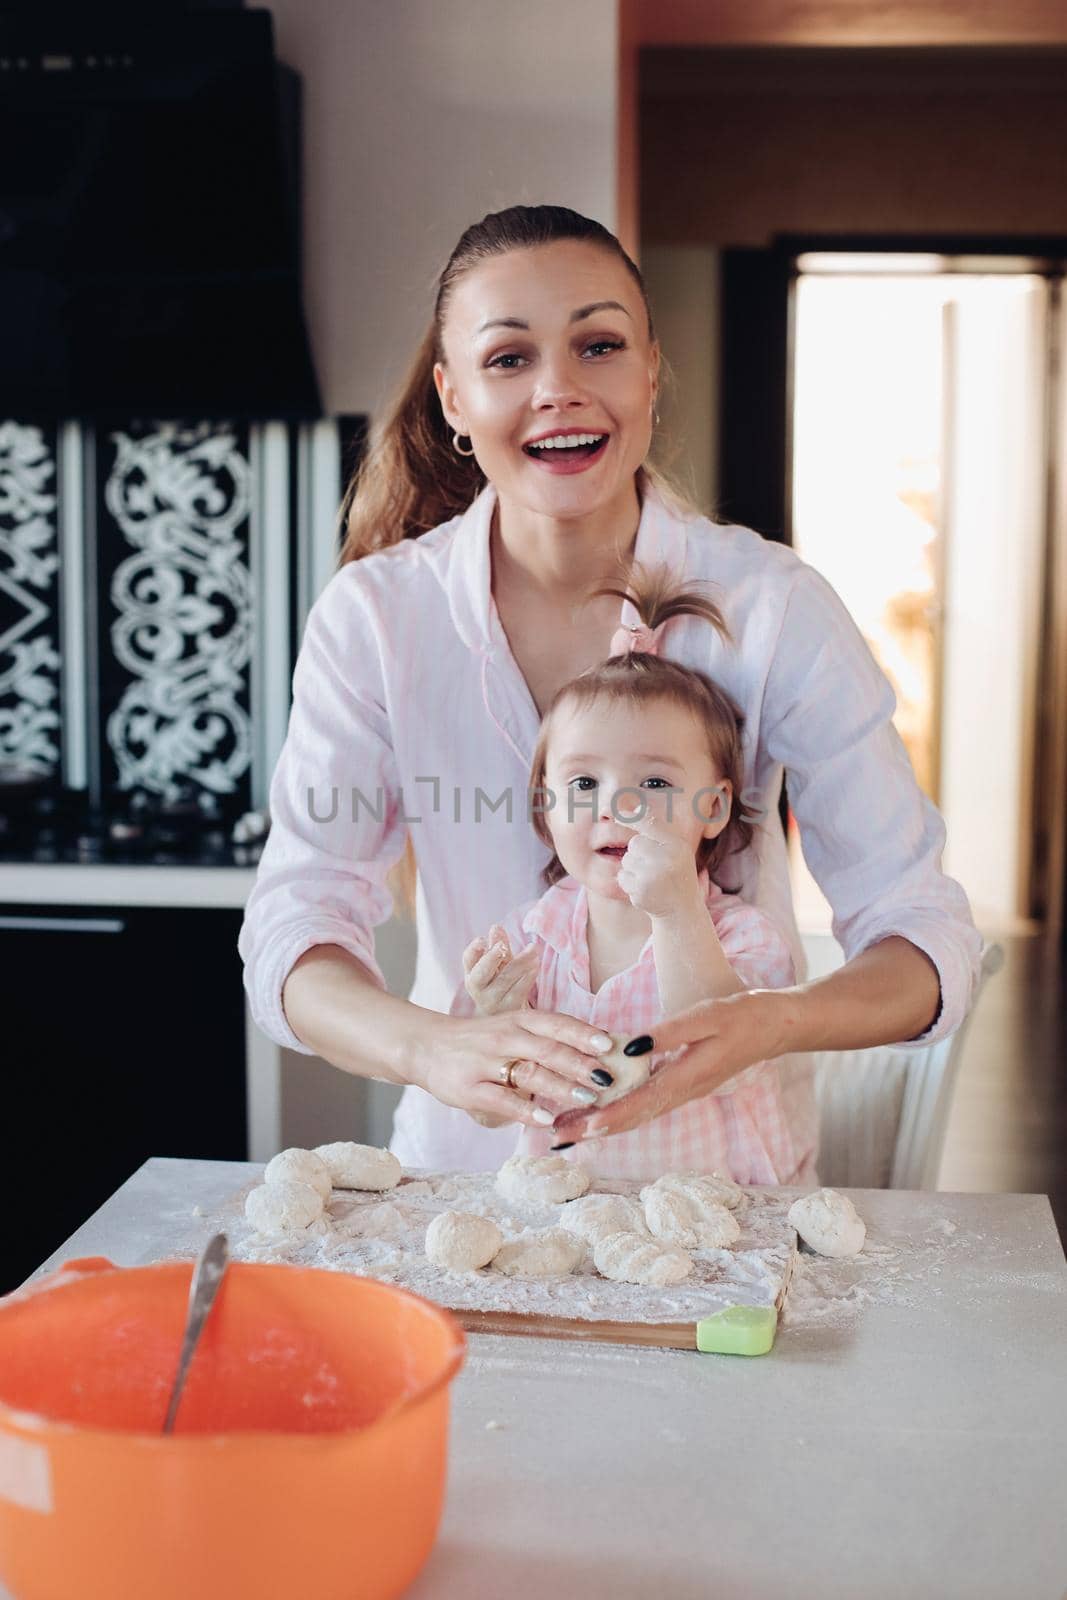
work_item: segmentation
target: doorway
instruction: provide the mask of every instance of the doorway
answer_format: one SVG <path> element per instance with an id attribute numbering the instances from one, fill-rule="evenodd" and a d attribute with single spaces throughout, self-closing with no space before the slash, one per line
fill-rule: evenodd
<path id="1" fill-rule="evenodd" d="M 1063 567 L 1057 518 L 1063 278 L 1067 249 L 993 245 L 780 239 L 771 250 L 727 252 L 722 272 L 724 345 L 748 350 L 746 377 L 724 360 L 723 383 L 734 404 L 722 410 L 722 513 L 791 543 L 837 590 L 895 689 L 897 726 L 921 786 L 947 819 L 946 870 L 963 883 L 982 929 L 1004 933 L 1062 924 L 1064 797 L 1062 617 L 1056 617 Z M 802 927 L 829 930 L 830 910 L 805 866 L 796 827 L 786 809 L 795 902 Z M 754 374 L 748 329 L 780 329 L 779 357 Z M 751 440 L 778 436 L 781 471 L 759 474 Z"/>

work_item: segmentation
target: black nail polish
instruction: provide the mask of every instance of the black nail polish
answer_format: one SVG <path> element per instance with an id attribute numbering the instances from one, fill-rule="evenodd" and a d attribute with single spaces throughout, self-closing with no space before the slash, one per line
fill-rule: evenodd
<path id="1" fill-rule="evenodd" d="M 556 1144 L 550 1147 L 553 1152 L 566 1150 L 572 1148 L 575 1142 L 573 1141 Z"/>
<path id="2" fill-rule="evenodd" d="M 610 1086 L 614 1081 L 612 1074 L 602 1068 L 598 1068 L 591 1071 L 590 1076 L 593 1082 L 602 1087 Z"/>
<path id="3" fill-rule="evenodd" d="M 629 1057 L 645 1054 L 654 1048 L 654 1041 L 652 1037 L 647 1035 L 642 1035 L 630 1041 L 624 1048 L 623 1053 Z"/>

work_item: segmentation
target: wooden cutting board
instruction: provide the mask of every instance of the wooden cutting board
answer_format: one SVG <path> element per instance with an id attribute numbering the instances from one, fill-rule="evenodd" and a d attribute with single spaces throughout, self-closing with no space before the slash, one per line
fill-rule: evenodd
<path id="1" fill-rule="evenodd" d="M 772 1189 L 749 1189 L 738 1217 L 743 1233 L 731 1249 L 693 1252 L 693 1274 L 679 1285 L 664 1289 L 617 1284 L 600 1277 L 589 1258 L 572 1274 L 555 1279 L 516 1279 L 491 1270 L 459 1275 L 432 1266 L 422 1249 L 426 1228 L 433 1216 L 449 1208 L 491 1216 L 509 1237 L 528 1229 L 560 1226 L 566 1206 L 521 1206 L 497 1194 L 493 1174 L 412 1172 L 396 1188 L 382 1195 L 334 1191 L 326 1221 L 300 1240 L 267 1240 L 253 1233 L 242 1214 L 249 1183 L 206 1223 L 229 1233 L 234 1260 L 290 1262 L 352 1272 L 405 1287 L 450 1309 L 466 1331 L 695 1349 L 697 1323 L 732 1305 L 782 1308 L 797 1254 L 797 1237 L 785 1214 L 793 1197 Z M 637 1195 L 642 1182 L 593 1178 L 590 1191 Z"/>

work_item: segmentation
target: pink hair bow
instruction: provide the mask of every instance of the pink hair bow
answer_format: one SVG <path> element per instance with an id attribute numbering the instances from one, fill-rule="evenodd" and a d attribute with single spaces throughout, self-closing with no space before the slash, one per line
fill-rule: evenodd
<path id="1" fill-rule="evenodd" d="M 624 655 L 630 653 L 645 653 L 655 656 L 659 655 L 659 630 L 650 628 L 642 624 L 627 626 L 620 626 L 612 636 L 610 648 L 610 656 Z"/>

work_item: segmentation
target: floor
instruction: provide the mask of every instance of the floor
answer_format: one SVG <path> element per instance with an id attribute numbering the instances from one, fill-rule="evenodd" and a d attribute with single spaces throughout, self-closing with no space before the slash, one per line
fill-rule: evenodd
<path id="1" fill-rule="evenodd" d="M 985 938 L 1000 943 L 1006 956 L 1003 967 L 986 982 L 969 1031 L 955 1090 L 937 1188 L 945 1191 L 1047 1193 L 1063 1240 L 1067 1243 L 1067 940 L 1060 945 L 1024 923 L 1017 929 L 991 928 L 978 919 Z M 829 934 L 830 909 L 807 871 L 794 838 L 790 849 L 790 873 L 801 932 L 823 937 Z"/>
<path id="2" fill-rule="evenodd" d="M 999 934 L 1005 953 L 1005 966 L 986 984 L 970 1029 L 952 1107 L 938 1186 L 942 1190 L 1048 1193 L 1062 1238 L 1067 1242 L 1067 948 L 1043 936 L 1024 937 Z"/>

